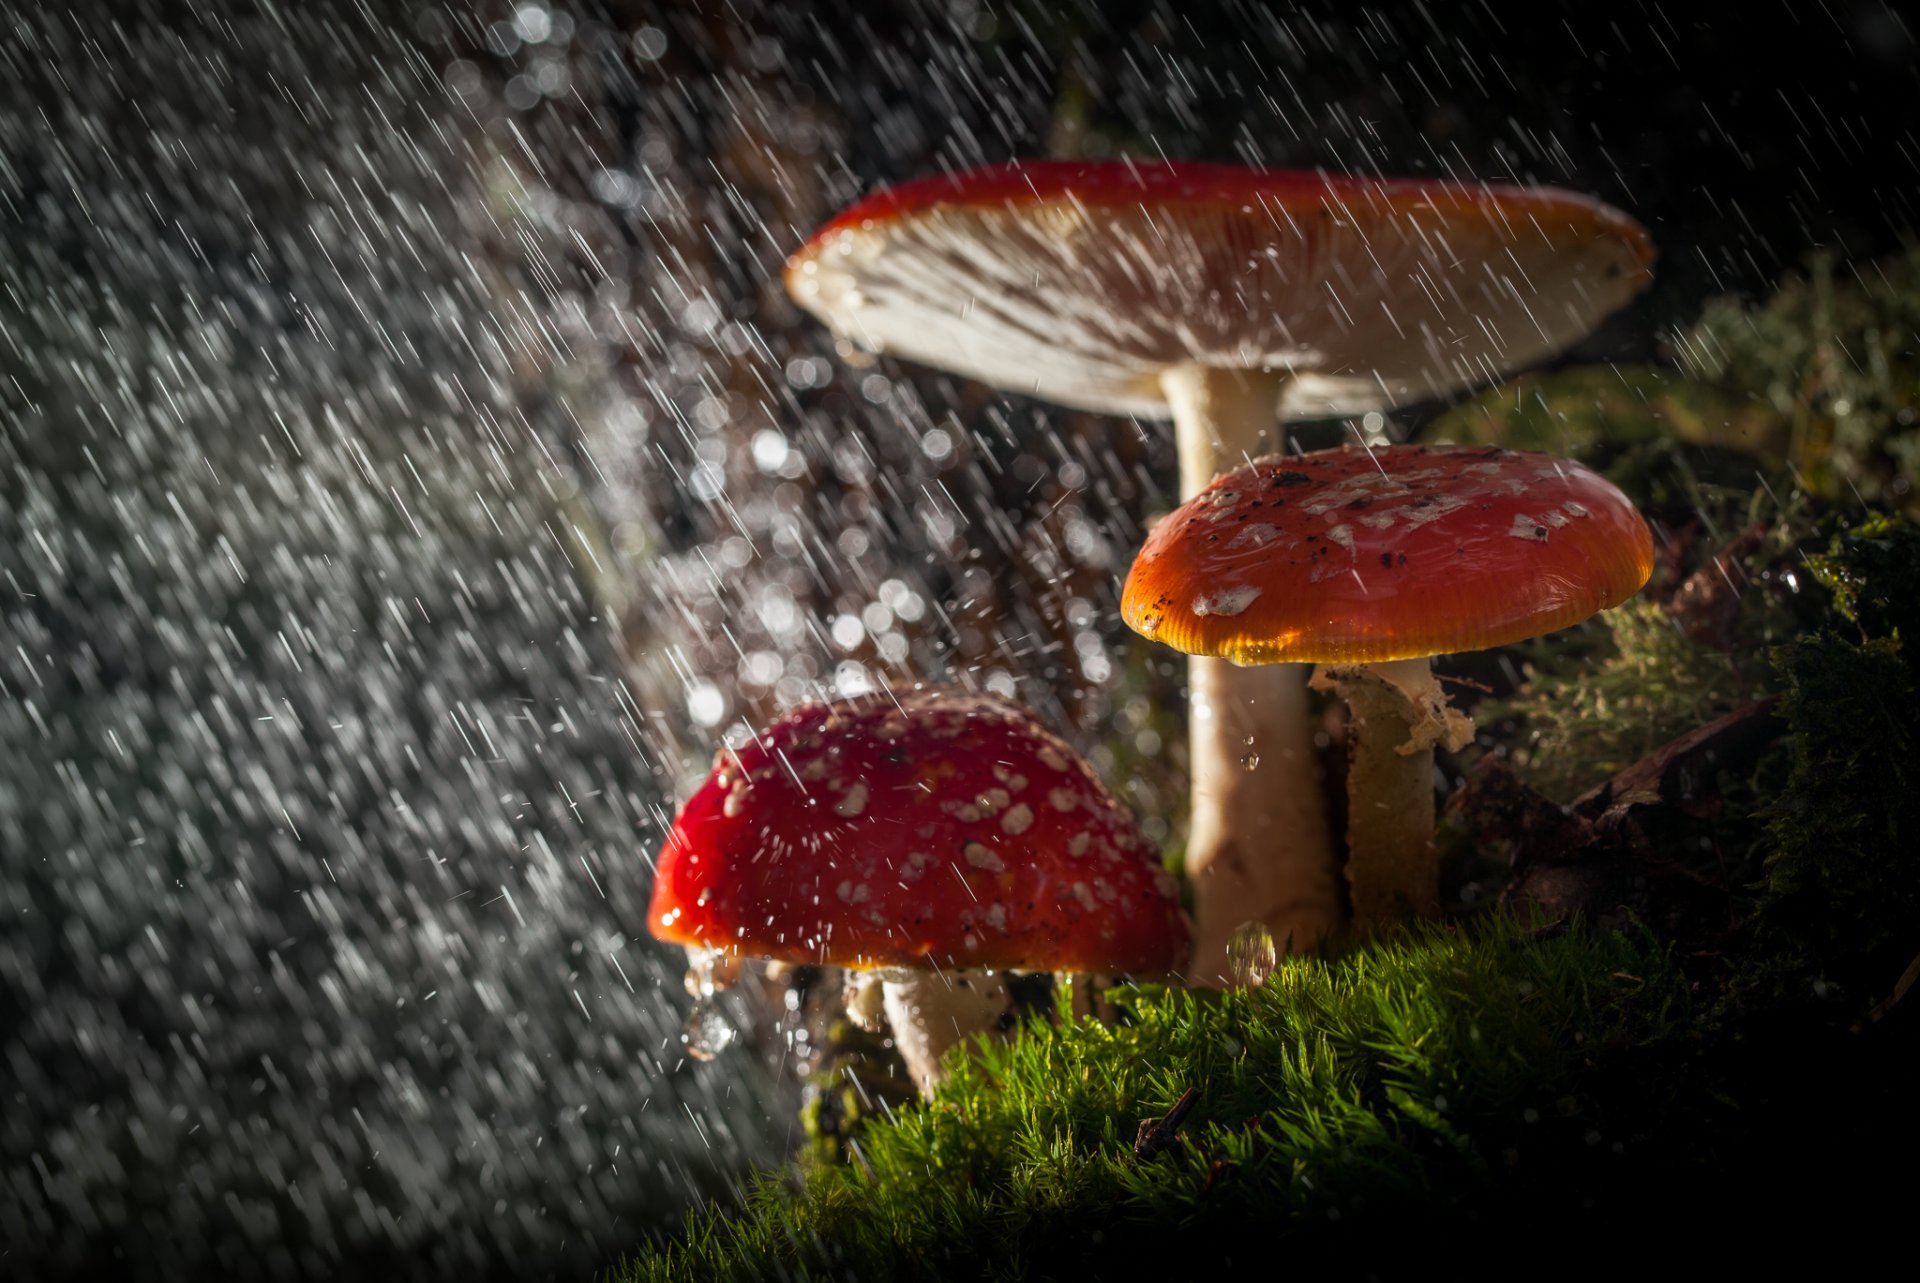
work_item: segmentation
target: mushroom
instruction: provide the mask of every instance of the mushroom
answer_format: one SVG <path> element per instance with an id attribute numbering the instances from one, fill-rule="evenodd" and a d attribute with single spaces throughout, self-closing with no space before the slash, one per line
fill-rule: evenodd
<path id="1" fill-rule="evenodd" d="M 953 1044 L 1010 1016 L 1000 969 L 1169 974 L 1183 963 L 1189 935 L 1172 880 L 1134 820 L 1075 753 L 1024 709 L 999 697 L 936 687 L 796 708 L 737 749 L 722 749 L 708 778 L 683 806 L 658 858 L 648 923 L 655 936 L 687 946 L 698 970 L 713 960 L 754 956 L 877 971 L 897 1046 L 923 1092 L 939 1083 L 941 1055 Z M 871 985 L 851 986 L 855 1018 L 875 1016 Z"/>
<path id="2" fill-rule="evenodd" d="M 1652 541 L 1647 525 L 1620 490 L 1580 464 L 1544 454 L 1489 448 L 1408 445 L 1267 458 L 1224 475 L 1153 530 L 1128 575 L 1121 611 L 1134 630 L 1188 653 L 1222 657 L 1237 664 L 1319 662 L 1315 687 L 1335 690 L 1350 708 L 1348 874 L 1356 923 L 1364 931 L 1383 923 L 1438 912 L 1432 749 L 1437 742 L 1454 751 L 1472 737 L 1471 721 L 1450 706 L 1431 672 L 1429 656 L 1499 646 L 1565 628 L 1633 595 L 1651 575 Z"/>
<path id="3" fill-rule="evenodd" d="M 1375 411 L 1482 382 L 1567 346 L 1646 284 L 1652 253 L 1643 229 L 1612 207 L 1565 191 L 1126 160 L 1101 163 L 1026 162 L 916 180 L 872 195 L 831 220 L 786 265 L 788 292 L 849 341 L 1078 409 L 1175 421 L 1182 498 L 1193 496 L 1221 470 L 1278 447 L 1281 422 Z M 1251 918 L 1297 949 L 1311 948 L 1340 918 L 1333 849 L 1320 798 L 1303 670 L 1281 666 L 1249 671 L 1201 659 L 1190 665 L 1192 807 L 1185 868 L 1194 887 L 1198 936 L 1192 978 L 1207 984 L 1226 978 L 1228 937 Z"/>

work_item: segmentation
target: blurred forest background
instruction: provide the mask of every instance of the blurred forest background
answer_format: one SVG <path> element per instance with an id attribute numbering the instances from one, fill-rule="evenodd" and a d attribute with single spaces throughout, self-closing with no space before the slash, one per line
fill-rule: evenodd
<path id="1" fill-rule="evenodd" d="M 1025 699 L 1087 752 L 1160 841 L 1180 837 L 1179 665 L 1130 642 L 1116 615 L 1117 583 L 1150 517 L 1174 501 L 1174 450 L 1165 427 L 1080 416 L 845 349 L 783 297 L 778 266 L 814 225 L 879 183 L 1013 157 L 1142 155 L 1566 185 L 1622 207 L 1649 226 L 1661 253 L 1656 285 L 1567 360 L 1661 362 L 1715 296 L 1762 296 L 1822 248 L 1844 279 L 1901 245 L 1920 198 L 1915 29 L 1883 0 L 1696 7 L 1095 3 L 303 4 L 82 3 L 5 15 L 0 27 L 0 1266 L 3 1272 L 438 1277 L 577 1277 L 796 1143 L 780 1044 L 699 1064 L 682 1056 L 680 965 L 644 935 L 647 856 L 718 739 L 808 696 L 931 678 L 971 682 Z M 1303 444 L 1338 441 L 1338 424 L 1302 427 Z M 1403 435 L 1445 407 L 1395 416 Z"/>

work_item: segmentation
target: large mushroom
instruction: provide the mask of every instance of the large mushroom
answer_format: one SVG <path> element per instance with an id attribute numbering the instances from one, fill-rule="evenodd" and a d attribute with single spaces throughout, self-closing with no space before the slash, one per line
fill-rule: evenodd
<path id="1" fill-rule="evenodd" d="M 1134 630 L 1190 654 L 1219 656 L 1238 664 L 1318 662 L 1315 683 L 1337 691 L 1349 710 L 1349 871 L 1355 920 L 1362 930 L 1438 911 L 1438 880 L 1432 845 L 1434 814 L 1433 746 L 1460 749 L 1473 731 L 1433 678 L 1429 656 L 1499 646 L 1565 628 L 1633 595 L 1651 575 L 1653 543 L 1646 523 L 1619 489 L 1575 461 L 1503 449 L 1411 445 L 1267 458 L 1222 476 L 1162 522 L 1148 539 L 1128 576 L 1121 611 Z"/>
<path id="2" fill-rule="evenodd" d="M 687 946 L 698 968 L 746 956 L 878 971 L 897 1047 L 923 1091 L 938 1083 L 940 1057 L 954 1042 L 991 1027 L 1007 1010 L 1006 991 L 995 970 L 1169 975 L 1184 963 L 1189 933 L 1172 881 L 1134 820 L 1075 753 L 1024 709 L 998 697 L 935 687 L 796 708 L 738 748 L 721 751 L 707 780 L 684 804 L 658 858 L 648 923 L 655 936 Z"/>
<path id="3" fill-rule="evenodd" d="M 1483 382 L 1566 347 L 1645 285 L 1653 255 L 1643 229 L 1612 207 L 1566 191 L 1125 160 L 1102 163 L 1027 162 L 922 179 L 873 194 L 826 224 L 786 265 L 786 286 L 795 299 L 851 341 L 1075 408 L 1175 421 L 1182 498 L 1194 495 L 1220 471 L 1277 448 L 1281 422 L 1371 412 Z M 1250 918 L 1299 950 L 1312 947 L 1340 916 L 1333 850 L 1321 804 L 1302 669 L 1278 666 L 1246 671 L 1203 658 L 1190 666 L 1192 813 L 1186 859 L 1196 905 L 1195 980 L 1219 984 L 1227 975 L 1226 942 Z"/>

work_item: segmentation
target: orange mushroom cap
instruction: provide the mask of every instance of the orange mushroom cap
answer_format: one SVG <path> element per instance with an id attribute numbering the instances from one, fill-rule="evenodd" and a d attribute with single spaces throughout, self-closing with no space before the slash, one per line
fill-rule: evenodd
<path id="1" fill-rule="evenodd" d="M 1552 188 L 1352 177 L 1207 164 L 1025 162 L 921 179 L 876 193 L 835 217 L 790 258 L 784 275 L 790 295 L 839 333 L 863 345 L 1077 408 L 1162 418 L 1170 413 L 1159 378 L 1183 363 L 1290 372 L 1276 410 L 1288 420 L 1357 413 L 1449 393 L 1535 361 L 1573 343 L 1650 281 L 1653 252 L 1645 231 L 1632 218 L 1592 198 Z"/>
<path id="2" fill-rule="evenodd" d="M 1649 527 L 1618 488 L 1579 463 L 1544 454 L 1492 448 L 1403 445 L 1371 449 L 1348 447 L 1292 457 L 1269 457 L 1219 478 L 1156 525 L 1129 573 L 1122 600 L 1122 616 L 1136 632 L 1190 654 L 1221 656 L 1243 664 L 1286 662 L 1367 663 L 1490 648 L 1565 628 L 1633 595 L 1650 577 L 1653 553 Z"/>
<path id="3" fill-rule="evenodd" d="M 1167 972 L 1183 963 L 1189 934 L 1170 879 L 1135 822 L 1076 754 L 1018 705 L 989 695 L 933 687 L 906 694 L 796 708 L 740 748 L 721 752 L 709 779 L 686 801 L 660 853 L 648 921 L 655 937 L 692 946 L 787 960 L 861 967 L 926 965 L 1044 970 Z"/>

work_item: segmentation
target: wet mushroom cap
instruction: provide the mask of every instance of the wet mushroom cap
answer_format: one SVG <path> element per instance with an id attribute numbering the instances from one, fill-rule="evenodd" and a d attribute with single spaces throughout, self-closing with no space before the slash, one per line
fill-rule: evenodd
<path id="1" fill-rule="evenodd" d="M 1171 878 L 1133 819 L 1076 754 L 1019 706 L 993 696 L 935 688 L 797 708 L 736 750 L 722 750 L 708 780 L 686 801 L 660 854 L 648 923 L 655 937 L 684 944 L 785 960 L 859 967 L 932 965 L 1040 970 L 1167 972 L 1184 961 L 1188 933 Z"/>
<path id="2" fill-rule="evenodd" d="M 1277 409 L 1287 419 L 1350 414 L 1443 395 L 1567 347 L 1646 285 L 1654 255 L 1644 230 L 1625 214 L 1590 198 L 1558 189 L 1361 178 L 1205 164 L 1026 162 L 916 180 L 868 197 L 826 224 L 786 264 L 786 288 L 799 303 L 853 342 L 1072 407 L 1157 418 L 1169 413 L 1159 378 L 1182 363 L 1292 372 Z"/>
<path id="3" fill-rule="evenodd" d="M 1623 601 L 1646 583 L 1652 568 L 1652 534 L 1634 507 L 1614 485 L 1578 463 L 1544 454 L 1491 448 L 1404 445 L 1266 458 L 1219 478 L 1156 525 L 1129 573 L 1123 595 L 1122 616 L 1138 633 L 1191 654 L 1222 656 L 1241 663 L 1297 662 L 1370 663 L 1494 647 L 1558 630 Z"/>

